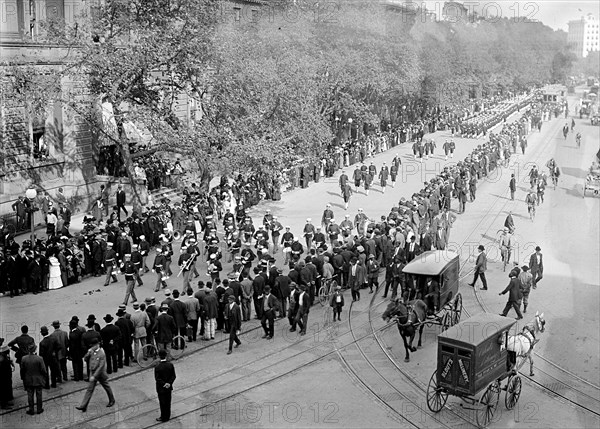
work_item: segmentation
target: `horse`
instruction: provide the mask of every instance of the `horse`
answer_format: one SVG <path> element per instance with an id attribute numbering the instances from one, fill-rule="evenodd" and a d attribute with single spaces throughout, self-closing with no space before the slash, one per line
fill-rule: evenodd
<path id="1" fill-rule="evenodd" d="M 416 352 L 417 348 L 413 347 L 412 345 L 416 332 L 416 328 L 419 327 L 419 332 L 418 347 L 421 347 L 421 339 L 427 312 L 427 307 L 424 301 L 420 300 L 413 300 L 406 303 L 401 299 L 392 300 L 381 317 L 387 322 L 392 318 L 396 319 L 399 332 L 403 340 L 406 353 L 405 362 L 410 362 L 410 356 L 409 351 Z M 409 340 L 407 343 L 407 336 Z"/>
<path id="2" fill-rule="evenodd" d="M 545 326 L 546 322 L 544 318 L 544 313 L 540 314 L 536 312 L 534 319 L 523 327 L 522 331 L 518 334 L 513 336 L 508 336 L 506 347 L 509 353 L 510 360 L 513 365 L 513 369 L 517 372 L 520 368 L 516 365 L 518 356 L 519 357 L 523 358 L 523 364 L 525 359 L 528 359 L 530 363 L 530 376 L 534 376 L 532 352 L 535 345 L 540 340 L 537 336 L 545 331 Z"/>

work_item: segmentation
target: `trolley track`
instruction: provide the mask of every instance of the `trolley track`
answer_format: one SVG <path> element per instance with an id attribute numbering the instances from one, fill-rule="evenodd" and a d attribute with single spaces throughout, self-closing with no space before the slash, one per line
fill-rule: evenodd
<path id="1" fill-rule="evenodd" d="M 262 355 L 252 360 L 230 368 L 225 371 L 203 378 L 195 379 L 187 382 L 177 389 L 177 395 L 179 399 L 173 401 L 173 408 L 200 396 L 213 397 L 216 390 L 222 389 L 233 383 L 238 384 L 248 378 L 248 374 L 257 373 L 266 374 L 266 379 L 260 381 L 234 393 L 219 397 L 214 400 L 207 401 L 204 405 L 182 413 L 173 415 L 173 419 L 191 414 L 219 403 L 226 401 L 292 374 L 296 372 L 306 365 L 310 365 L 335 354 L 337 350 L 352 346 L 355 341 L 361 341 L 369 335 L 364 335 L 336 347 L 326 342 L 319 342 L 315 345 L 292 354 L 284 356 L 278 360 L 272 361 L 273 357 L 290 353 L 290 347 L 285 347 L 269 354 L 266 356 Z M 141 408 L 151 411 L 156 408 L 154 401 L 145 400 L 129 403 L 125 406 L 118 406 L 117 411 L 122 414 L 132 410 L 139 411 L 135 416 L 119 421 L 123 422 L 139 420 L 139 412 Z M 64 428 L 99 422 L 114 413 L 111 409 L 77 422 L 58 427 Z M 303 360 L 292 369 L 273 376 L 268 369 L 285 362 L 286 367 L 294 358 Z M 197 384 L 205 385 L 236 373 L 244 373 L 241 375 L 201 391 L 197 389 Z M 309 344 L 312 340 L 310 335 L 293 344 L 297 346 L 302 343 Z M 339 335 L 340 338 L 350 335 L 350 331 L 346 330 Z M 306 361 L 301 359 L 312 354 L 318 355 Z M 315 334 L 324 333 L 322 329 Z M 374 307 L 381 305 L 383 301 Z"/>
<path id="2" fill-rule="evenodd" d="M 359 358 L 368 364 L 368 370 L 384 383 L 376 383 L 373 378 L 366 382 L 364 377 L 359 376 L 356 366 L 356 362 L 351 362 L 352 357 L 346 356 L 341 351 L 337 354 L 348 372 L 380 403 L 404 419 L 410 422 L 407 417 L 397 411 L 404 410 L 411 416 L 414 414 L 413 410 L 419 413 L 419 425 L 411 423 L 414 427 L 442 427 L 447 428 L 463 426 L 461 425 L 448 425 L 443 419 L 428 411 L 422 400 L 420 389 L 416 391 L 408 392 L 398 389 L 389 379 L 389 375 L 394 376 L 397 372 L 398 367 L 394 364 L 393 371 L 384 374 L 384 370 L 377 367 L 361 345 L 361 341 L 356 334 L 356 328 L 352 326 L 352 317 L 349 317 L 349 326 L 355 348 L 359 351 Z M 369 332 L 364 336 L 364 340 L 370 339 L 376 332 L 372 324 L 371 313 L 376 296 L 375 291 L 366 310 L 368 321 Z M 354 302 L 351 302 L 349 311 L 351 315 L 354 308 Z M 411 382 L 412 380 L 401 370 L 401 374 Z M 378 330 L 385 330 L 391 324 L 387 324 Z M 474 425 L 470 421 L 463 419 L 470 426 Z"/>
<path id="3" fill-rule="evenodd" d="M 593 393 L 588 393 L 573 387 L 571 382 L 566 382 L 552 375 L 537 366 L 536 371 L 544 374 L 551 379 L 551 386 L 548 386 L 523 373 L 520 374 L 533 385 L 553 397 L 563 400 L 572 405 L 596 416 L 600 417 L 600 387 L 583 379 L 547 358 L 543 357 L 539 354 L 535 353 L 535 357 L 540 357 L 545 362 L 553 367 L 560 373 L 564 374 L 567 381 L 573 378 L 577 379 L 591 389 Z M 501 200 L 497 198 L 481 219 L 468 235 L 463 242 L 459 249 L 477 232 L 485 236 L 492 230 L 498 218 L 511 200 L 505 199 L 496 212 L 489 223 L 485 232 L 481 233 L 478 229 Z M 473 294 L 480 309 L 485 312 L 491 312 L 476 289 L 473 289 Z M 535 156 L 536 163 L 539 162 L 542 155 L 553 140 L 549 139 L 545 144 L 536 147 Z M 466 268 L 466 264 L 462 265 L 459 275 L 461 280 L 473 272 L 473 267 L 465 272 Z M 472 314 L 464 307 L 463 310 L 468 317 Z M 586 406 L 576 401 L 583 400 L 587 401 Z M 564 391 L 571 391 L 576 397 L 575 398 Z M 507 190 L 504 195 L 508 194 Z M 562 393 L 557 390 L 563 391 Z"/>

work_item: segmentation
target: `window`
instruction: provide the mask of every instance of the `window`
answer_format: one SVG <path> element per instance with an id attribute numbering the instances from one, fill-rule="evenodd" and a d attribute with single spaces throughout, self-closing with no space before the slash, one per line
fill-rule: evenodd
<path id="1" fill-rule="evenodd" d="M 241 19 L 241 8 L 239 7 L 233 7 L 234 20 L 237 22 L 239 22 Z"/>
<path id="2" fill-rule="evenodd" d="M 43 124 L 32 129 L 32 141 L 33 145 L 32 150 L 33 158 L 37 160 L 46 160 L 49 156 L 49 150 L 48 145 L 46 141 L 45 134 L 45 128 L 44 124 Z"/>

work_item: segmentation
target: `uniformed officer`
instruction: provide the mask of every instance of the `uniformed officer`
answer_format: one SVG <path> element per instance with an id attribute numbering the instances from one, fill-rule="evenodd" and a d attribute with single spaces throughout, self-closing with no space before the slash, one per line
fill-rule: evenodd
<path id="1" fill-rule="evenodd" d="M 111 278 L 112 277 L 113 284 L 118 281 L 116 274 L 112 271 L 115 271 L 117 254 L 113 248 L 113 242 L 107 242 L 107 248 L 104 259 L 104 267 L 106 270 L 106 276 L 104 286 L 108 286 Z"/>

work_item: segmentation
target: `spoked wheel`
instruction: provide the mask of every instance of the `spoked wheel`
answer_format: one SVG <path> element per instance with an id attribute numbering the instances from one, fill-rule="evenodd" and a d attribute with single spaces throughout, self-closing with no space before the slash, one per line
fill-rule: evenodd
<path id="1" fill-rule="evenodd" d="M 171 347 L 170 354 L 172 359 L 178 359 L 183 353 L 186 347 L 185 340 L 182 336 L 177 336 L 175 337 L 174 337 L 171 343 Z"/>
<path id="2" fill-rule="evenodd" d="M 452 314 L 453 314 L 452 326 L 460 322 L 461 317 L 463 309 L 463 305 L 462 296 L 459 292 L 454 299 Z"/>
<path id="3" fill-rule="evenodd" d="M 506 388 L 505 401 L 505 405 L 508 410 L 512 410 L 518 402 L 521 392 L 521 388 L 522 384 L 521 379 L 519 375 L 513 375 L 509 377 Z"/>
<path id="4" fill-rule="evenodd" d="M 324 285 L 320 287 L 318 293 L 319 303 L 320 301 L 321 306 L 325 306 L 327 302 L 326 286 Z"/>
<path id="5" fill-rule="evenodd" d="M 453 316 L 452 316 L 450 311 L 445 311 L 444 314 L 441 319 L 442 332 L 446 330 L 450 327 L 452 326 Z"/>
<path id="6" fill-rule="evenodd" d="M 444 389 L 439 386 L 437 378 L 437 373 L 438 372 L 434 371 L 430 379 L 427 390 L 427 404 L 429 409 L 433 412 L 439 412 L 443 408 L 447 401 L 448 393 Z"/>
<path id="7" fill-rule="evenodd" d="M 142 347 L 138 353 L 137 360 L 139 366 L 143 368 L 149 367 L 158 362 L 158 351 L 155 345 L 151 344 L 147 344 Z"/>
<path id="8" fill-rule="evenodd" d="M 481 397 L 478 402 L 478 407 L 476 410 L 476 420 L 479 427 L 482 428 L 487 427 L 494 415 L 499 401 L 500 387 L 498 381 L 493 381 L 488 387 Z"/>

